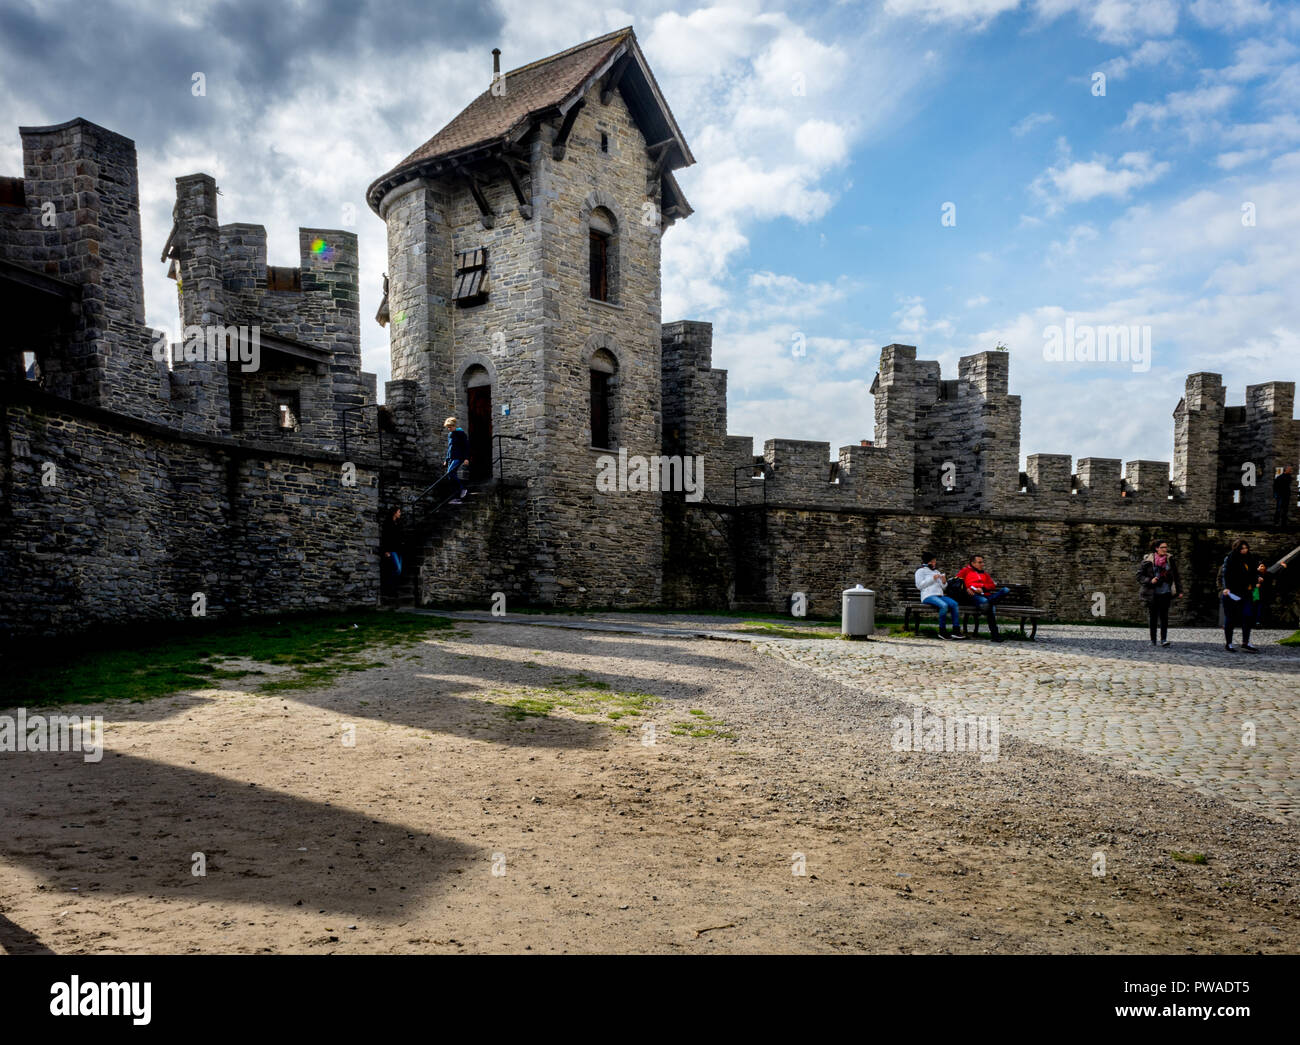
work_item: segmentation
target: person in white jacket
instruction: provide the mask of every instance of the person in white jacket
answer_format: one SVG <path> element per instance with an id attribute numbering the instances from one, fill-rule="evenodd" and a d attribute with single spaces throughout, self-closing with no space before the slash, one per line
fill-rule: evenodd
<path id="1" fill-rule="evenodd" d="M 920 593 L 922 603 L 938 608 L 939 626 L 939 638 L 947 640 L 958 640 L 966 638 L 960 629 L 960 610 L 958 602 L 944 594 L 947 581 L 946 575 L 937 569 L 937 557 L 934 553 L 927 551 L 922 554 L 922 566 L 916 570 L 915 584 Z M 951 634 L 944 625 L 949 616 L 952 622 Z"/>

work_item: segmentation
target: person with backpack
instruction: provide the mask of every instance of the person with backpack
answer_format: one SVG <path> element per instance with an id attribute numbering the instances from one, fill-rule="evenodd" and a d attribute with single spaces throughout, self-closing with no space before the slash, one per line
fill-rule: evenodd
<path id="1" fill-rule="evenodd" d="M 1238 540 L 1220 568 L 1218 578 L 1224 617 L 1225 649 L 1231 653 L 1235 648 L 1233 642 L 1235 627 L 1240 626 L 1242 633 L 1242 651 L 1257 654 L 1259 650 L 1249 642 L 1256 613 L 1254 604 L 1259 580 L 1256 557 L 1251 554 L 1248 541 Z"/>
<path id="2" fill-rule="evenodd" d="M 985 571 L 985 561 L 983 555 L 973 555 L 969 561 L 957 574 L 955 580 L 960 580 L 965 593 L 979 610 L 983 611 L 988 621 L 991 640 L 995 642 L 1002 642 L 998 627 L 996 616 L 995 603 L 1010 592 L 1009 587 L 997 585 L 990 574 Z"/>
<path id="3" fill-rule="evenodd" d="M 1170 555 L 1167 541 L 1159 539 L 1152 543 L 1151 550 L 1143 559 L 1138 571 L 1140 586 L 1139 594 L 1148 611 L 1151 645 L 1157 646 L 1157 630 L 1159 627 L 1159 646 L 1169 647 L 1168 632 L 1170 607 L 1173 599 L 1183 597 L 1183 590 L 1177 565 Z"/>
<path id="4" fill-rule="evenodd" d="M 920 593 L 922 603 L 938 608 L 939 638 L 946 640 L 962 640 L 966 638 L 960 627 L 960 609 L 957 602 L 945 594 L 947 579 L 946 575 L 937 569 L 937 555 L 926 550 L 922 555 L 922 564 L 915 573 L 915 584 Z M 945 628 L 945 621 L 951 617 L 952 627 L 951 633 Z"/>
<path id="5" fill-rule="evenodd" d="M 469 492 L 459 477 L 459 469 L 469 461 L 469 443 L 467 433 L 457 424 L 457 419 L 453 416 L 445 419 L 443 426 L 448 435 L 446 454 L 444 462 L 446 473 L 457 485 L 459 493 L 449 502 L 454 505 L 460 505 Z"/>

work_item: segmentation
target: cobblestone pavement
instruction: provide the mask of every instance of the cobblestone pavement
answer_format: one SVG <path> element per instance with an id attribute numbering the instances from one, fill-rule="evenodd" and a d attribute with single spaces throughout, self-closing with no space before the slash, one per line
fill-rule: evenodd
<path id="1" fill-rule="evenodd" d="M 950 644 L 933 639 L 879 635 L 871 642 L 792 640 L 763 644 L 760 649 L 829 678 L 885 697 L 921 705 L 940 715 L 998 715 L 1000 731 L 1054 746 L 1087 752 L 1134 771 L 1166 779 L 1245 805 L 1275 819 L 1300 822 L 1300 648 L 1277 645 L 1287 632 L 1256 632 L 1257 655 L 1224 651 L 1222 633 L 1214 629 L 1180 629 L 1169 649 L 1153 649 L 1143 628 L 1044 626 L 1037 642 L 1007 641 L 996 645 L 982 639 Z"/>

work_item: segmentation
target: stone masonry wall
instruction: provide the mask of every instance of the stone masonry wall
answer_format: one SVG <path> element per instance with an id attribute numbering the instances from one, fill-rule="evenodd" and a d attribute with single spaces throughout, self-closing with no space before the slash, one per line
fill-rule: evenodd
<path id="1" fill-rule="evenodd" d="M 617 91 L 602 105 L 599 83 L 588 92 L 561 159 L 555 159 L 549 146 L 534 149 L 537 213 L 543 232 L 543 310 L 548 319 L 544 352 L 544 455 L 535 462 L 542 497 L 536 526 L 539 548 L 554 556 L 553 579 L 556 601 L 572 605 L 652 604 L 659 601 L 662 572 L 661 496 L 652 492 L 598 493 L 595 483 L 600 459 L 610 451 L 592 446 L 589 373 L 592 354 L 603 349 L 617 360 L 612 441 L 630 455 L 657 456 L 661 447 L 660 225 L 657 196 L 647 197 L 648 144 Z M 589 297 L 589 216 L 596 207 L 610 211 L 616 224 L 612 266 L 616 275 L 609 303 Z M 600 150 L 601 133 L 607 136 L 608 152 Z"/>
<path id="2" fill-rule="evenodd" d="M 24 389 L 10 388 L 0 409 L 0 573 L 5 579 L 5 597 L 0 602 L 0 640 L 77 632 L 98 625 L 183 619 L 191 615 L 193 592 L 204 592 L 208 617 L 373 605 L 378 600 L 378 486 L 375 465 L 359 464 L 355 488 L 341 487 L 339 456 L 282 455 L 273 448 L 186 436 L 154 424 L 123 422 L 119 416 Z M 46 462 L 53 464 L 54 485 L 42 484 Z"/>
<path id="3" fill-rule="evenodd" d="M 1055 619 L 1091 620 L 1095 592 L 1105 594 L 1108 621 L 1146 620 L 1136 581 L 1137 567 L 1155 537 L 1168 539 L 1188 587 L 1189 597 L 1175 602 L 1172 617 L 1179 624 L 1217 620 L 1217 571 L 1232 542 L 1241 536 L 1272 561 L 1300 543 L 1300 525 L 1286 532 L 1230 529 L 1185 523 L 1158 524 L 943 516 L 901 513 L 744 507 L 719 514 L 732 517 L 731 530 L 741 537 L 740 561 L 765 563 L 761 595 L 750 596 L 775 612 L 788 612 L 792 592 L 808 594 L 810 614 L 838 616 L 842 591 L 859 583 L 878 591 L 878 613 L 902 615 L 899 585 L 914 594 L 913 577 L 923 550 L 936 551 L 940 567 L 952 575 L 975 552 L 983 554 L 996 581 L 1031 586 L 1035 605 L 1047 609 Z M 690 552 L 671 558 L 664 588 L 680 606 L 725 605 L 735 579 L 733 550 L 711 512 L 690 505 L 668 541 Z M 1289 604 L 1287 626 L 1295 624 L 1294 606 Z M 1282 581 L 1292 593 L 1296 586 L 1287 575 Z"/>
<path id="4" fill-rule="evenodd" d="M 160 374 L 150 355 L 151 333 L 145 328 L 136 154 L 133 141 L 79 118 L 57 126 L 21 128 L 26 209 L 0 213 L 0 258 L 78 286 L 80 294 L 55 345 L 35 345 L 47 388 L 60 396 L 142 417 L 151 417 L 158 398 Z"/>

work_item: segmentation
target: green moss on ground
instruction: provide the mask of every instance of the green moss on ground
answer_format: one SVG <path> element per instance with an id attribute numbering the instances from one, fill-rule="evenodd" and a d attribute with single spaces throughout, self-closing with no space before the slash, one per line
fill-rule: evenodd
<path id="1" fill-rule="evenodd" d="M 71 650 L 53 644 L 39 648 L 0 676 L 0 706 L 34 706 L 116 700 L 144 701 L 195 688 L 209 688 L 220 681 L 266 676 L 267 671 L 231 662 L 245 661 L 292 669 L 257 686 L 263 693 L 327 686 L 342 674 L 385 665 L 374 657 L 376 647 L 405 648 L 432 636 L 443 638 L 454 622 L 442 617 L 361 610 L 354 613 L 306 615 L 194 626 L 124 644 L 108 646 L 85 643 Z"/>

